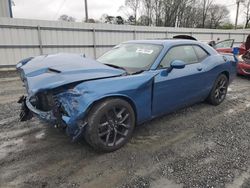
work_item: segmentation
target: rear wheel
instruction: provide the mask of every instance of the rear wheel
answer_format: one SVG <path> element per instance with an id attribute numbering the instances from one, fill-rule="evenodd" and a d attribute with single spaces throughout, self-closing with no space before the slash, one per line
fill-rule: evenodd
<path id="1" fill-rule="evenodd" d="M 99 151 L 111 152 L 118 149 L 128 142 L 132 135 L 133 130 L 135 126 L 135 115 L 133 109 L 129 103 L 121 99 L 108 99 L 94 106 L 90 112 L 88 118 L 88 124 L 85 131 L 85 138 L 88 143 L 95 149 Z"/>
<path id="2" fill-rule="evenodd" d="M 228 88 L 229 81 L 228 80 L 227 76 L 224 74 L 220 74 L 222 75 L 219 75 L 215 82 L 213 87 L 207 100 L 209 100 L 207 101 L 213 105 L 217 105 L 221 104 L 224 100 L 226 96 Z"/>

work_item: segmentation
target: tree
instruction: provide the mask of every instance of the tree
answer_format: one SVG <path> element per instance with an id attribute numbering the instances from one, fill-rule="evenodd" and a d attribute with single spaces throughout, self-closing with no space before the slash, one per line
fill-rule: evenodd
<path id="1" fill-rule="evenodd" d="M 116 16 L 116 20 L 115 18 L 116 24 L 120 24 L 118 25 L 123 24 L 124 24 L 124 19 L 120 16 Z"/>
<path id="2" fill-rule="evenodd" d="M 107 14 L 103 14 L 100 19 L 100 21 L 104 23 L 115 24 L 116 23 L 116 19 L 115 21 L 116 18 L 113 16 L 111 16 Z"/>
<path id="3" fill-rule="evenodd" d="M 220 28 L 220 26 L 227 22 L 229 22 L 227 17 L 228 17 L 229 12 L 226 6 L 214 3 L 214 0 L 124 0 L 126 6 L 121 6 L 119 10 L 125 14 L 127 18 L 127 23 L 133 25 L 135 24 L 140 25 L 152 25 L 170 27 L 190 27 L 195 28 L 199 27 L 204 28 Z M 248 22 L 250 22 L 250 8 L 248 10 Z M 250 7 L 250 2 L 248 6 Z"/>
<path id="4" fill-rule="evenodd" d="M 131 15 L 130 17 L 129 15 L 127 22 L 129 23 L 127 24 L 134 25 L 135 23 L 135 17 Z"/>
<path id="5" fill-rule="evenodd" d="M 208 25 L 209 28 L 214 28 L 212 29 L 218 28 L 221 23 L 227 19 L 229 15 L 229 11 L 226 6 L 222 5 L 211 5 L 211 6 L 208 11 L 208 18 L 210 19 L 206 21 L 209 22 Z"/>
<path id="6" fill-rule="evenodd" d="M 102 15 L 99 20 L 101 21 L 99 22 L 105 23 L 106 19 L 106 16 L 107 18 L 108 14 L 102 14 Z"/>
<path id="7" fill-rule="evenodd" d="M 125 6 L 129 7 L 133 12 L 133 16 L 135 21 L 135 26 L 137 23 L 137 13 L 140 6 L 140 0 L 125 0 Z"/>
<path id="8" fill-rule="evenodd" d="M 219 26 L 218 28 L 221 29 L 234 29 L 234 25 L 233 24 L 229 22 L 225 22 L 225 23 Z"/>
<path id="9" fill-rule="evenodd" d="M 213 0 L 202 0 L 202 28 L 206 27 L 205 26 L 206 19 L 208 14 L 208 11 L 211 6 L 213 2 Z"/>
<path id="10" fill-rule="evenodd" d="M 141 23 L 145 24 L 146 23 L 142 22 L 142 19 L 144 19 L 145 22 L 145 18 L 146 18 L 147 22 L 146 25 L 150 26 L 152 22 L 152 0 L 143 0 L 142 2 L 146 11 L 146 17 L 144 15 L 142 15 L 141 18 Z M 142 16 L 143 16 L 144 16 L 143 18 Z"/>
<path id="11" fill-rule="evenodd" d="M 184 27 L 198 27 L 196 26 L 201 25 L 200 19 L 196 19 L 201 17 L 201 9 L 200 7 L 195 4 L 197 4 L 197 0 L 189 0 L 182 4 L 179 10 L 179 14 L 178 19 L 179 25 L 177 26 Z M 195 5 L 197 6 L 194 6 Z"/>
<path id="12" fill-rule="evenodd" d="M 96 23 L 96 22 L 93 18 L 89 18 L 87 21 L 87 23 Z"/>
<path id="13" fill-rule="evenodd" d="M 58 19 L 60 21 L 74 22 L 75 22 L 76 18 L 69 16 L 65 14 L 61 15 Z"/>
<path id="14" fill-rule="evenodd" d="M 145 15 L 143 15 L 139 17 L 138 22 L 139 25 L 148 26 L 149 24 L 150 22 L 151 24 L 151 21 L 149 17 Z"/>
<path id="15" fill-rule="evenodd" d="M 107 14 L 103 14 L 100 19 L 100 22 L 104 23 L 115 24 L 124 24 L 125 21 L 124 18 L 123 18 L 120 16 L 111 16 Z"/>
<path id="16" fill-rule="evenodd" d="M 246 0 L 244 3 L 245 11 L 245 28 L 247 28 L 250 21 L 250 0 Z"/>

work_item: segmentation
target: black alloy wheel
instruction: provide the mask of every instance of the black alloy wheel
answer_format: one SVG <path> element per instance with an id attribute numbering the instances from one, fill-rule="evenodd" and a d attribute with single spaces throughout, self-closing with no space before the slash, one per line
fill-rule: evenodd
<path id="1" fill-rule="evenodd" d="M 220 78 L 216 87 L 215 92 L 215 98 L 218 102 L 222 102 L 225 98 L 227 91 L 227 78 L 224 77 L 220 77 Z"/>
<path id="2" fill-rule="evenodd" d="M 135 117 L 133 109 L 128 102 L 121 99 L 108 99 L 96 105 L 90 112 L 88 120 L 88 124 L 85 131 L 85 139 L 91 146 L 100 151 L 113 151 L 120 148 L 122 146 L 127 143 L 131 136 L 135 125 Z"/>
<path id="3" fill-rule="evenodd" d="M 218 105 L 222 103 L 226 97 L 229 82 L 227 76 L 224 74 L 220 74 L 222 75 L 219 75 L 214 84 L 212 91 L 211 91 L 209 96 L 208 99 L 209 102 L 214 105 Z"/>

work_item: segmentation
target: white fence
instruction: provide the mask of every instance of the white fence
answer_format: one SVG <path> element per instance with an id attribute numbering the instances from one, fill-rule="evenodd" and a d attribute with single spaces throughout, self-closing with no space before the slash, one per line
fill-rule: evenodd
<path id="1" fill-rule="evenodd" d="M 81 53 L 93 58 L 97 57 L 120 42 L 137 39 L 150 39 L 171 38 L 175 35 L 180 34 L 186 34 L 191 35 L 200 40 L 216 40 L 217 38 L 224 39 L 233 38 L 237 42 L 243 42 L 248 34 L 250 34 L 247 30 L 217 30 L 203 29 L 181 28 L 151 27 L 135 26 L 122 25 L 100 24 L 78 23 L 73 23 L 53 21 L 32 20 L 20 19 L 0 18 L 0 66 L 10 66 L 15 65 L 18 61 L 27 57 L 43 54 L 47 54 L 61 52 Z"/>

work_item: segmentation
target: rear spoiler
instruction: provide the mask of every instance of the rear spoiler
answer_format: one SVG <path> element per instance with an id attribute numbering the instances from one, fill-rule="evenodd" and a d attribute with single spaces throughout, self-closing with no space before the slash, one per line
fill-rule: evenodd
<path id="1" fill-rule="evenodd" d="M 239 60 L 238 61 L 239 52 L 239 48 L 238 47 L 234 47 L 232 51 L 232 53 L 220 53 L 221 55 L 232 56 L 233 56 L 235 61 L 236 61 L 236 64 Z"/>
<path id="2" fill-rule="evenodd" d="M 238 57 L 239 56 L 232 53 L 220 53 L 225 59 L 226 57 L 225 56 L 229 57 L 233 59 L 234 59 L 234 60 L 237 64 L 239 62 Z"/>

